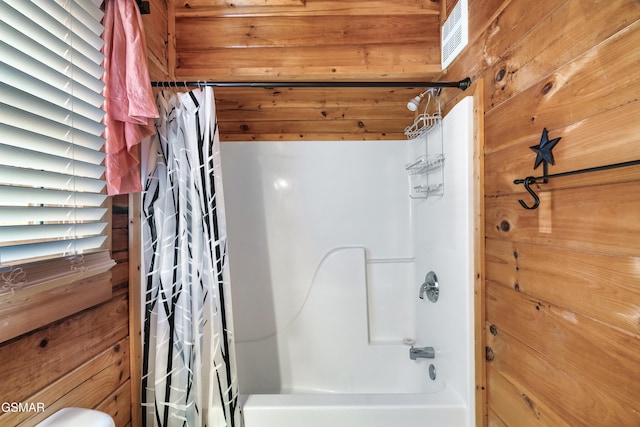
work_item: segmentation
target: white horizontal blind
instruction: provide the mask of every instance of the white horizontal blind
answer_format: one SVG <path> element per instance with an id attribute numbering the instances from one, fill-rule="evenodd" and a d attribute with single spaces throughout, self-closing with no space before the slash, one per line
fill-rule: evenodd
<path id="1" fill-rule="evenodd" d="M 106 240 L 107 224 L 104 187 L 103 118 L 102 47 L 101 0 L 0 0 L 0 268 L 22 263 L 28 260 L 74 255 L 101 248 Z"/>

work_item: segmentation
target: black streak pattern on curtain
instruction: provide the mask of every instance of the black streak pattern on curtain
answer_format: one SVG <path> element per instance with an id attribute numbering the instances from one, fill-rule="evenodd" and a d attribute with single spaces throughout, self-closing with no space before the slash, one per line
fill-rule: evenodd
<path id="1" fill-rule="evenodd" d="M 226 226 L 220 164 L 218 131 L 212 88 L 177 95 L 160 92 L 157 97 L 161 117 L 156 124 L 157 133 L 150 141 L 150 173 L 144 185 L 143 208 L 145 219 L 143 234 L 144 261 L 146 278 L 142 386 L 143 426 L 180 426 L 241 427 L 236 374 L 235 355 L 232 331 L 230 295 L 226 249 Z"/>

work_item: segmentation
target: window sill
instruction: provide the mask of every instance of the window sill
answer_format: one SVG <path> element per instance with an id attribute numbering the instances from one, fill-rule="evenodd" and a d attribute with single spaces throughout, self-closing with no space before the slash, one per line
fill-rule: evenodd
<path id="1" fill-rule="evenodd" d="M 11 339 L 110 299 L 112 291 L 112 275 L 110 269 L 115 263 L 108 258 L 101 257 L 103 261 L 91 266 L 74 269 L 66 274 L 42 280 L 34 285 L 19 289 L 5 291 L 0 297 L 0 343 Z"/>

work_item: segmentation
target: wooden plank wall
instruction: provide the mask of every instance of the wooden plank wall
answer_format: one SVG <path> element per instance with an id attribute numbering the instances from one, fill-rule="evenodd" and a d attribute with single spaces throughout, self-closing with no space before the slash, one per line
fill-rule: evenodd
<path id="1" fill-rule="evenodd" d="M 267 1 L 187 0 L 175 2 L 175 53 L 175 76 L 179 79 L 240 80 L 361 80 L 387 78 L 407 80 L 424 77 L 425 73 L 439 74 L 438 20 L 440 13 L 439 3 L 410 0 L 352 0 L 348 2 L 333 0 L 285 0 Z"/>
<path id="2" fill-rule="evenodd" d="M 169 39 L 169 8 L 167 0 L 150 0 L 150 13 L 142 15 L 142 19 L 145 33 L 145 39 L 147 47 L 147 63 L 151 80 L 154 81 L 167 81 L 170 77 L 168 61 Z"/>
<path id="3" fill-rule="evenodd" d="M 539 3 L 523 0 L 470 0 L 470 45 L 447 72 L 447 80 L 469 76 L 485 81 L 486 336 L 494 360 L 487 363 L 488 425 L 498 426 L 640 426 L 640 172 L 640 166 L 551 181 L 540 186 L 541 208 L 529 211 L 519 207 L 518 198 L 530 203 L 530 196 L 512 183 L 514 179 L 543 173 L 532 169 L 536 154 L 528 148 L 539 143 L 542 129 L 546 127 L 551 138 L 562 137 L 553 152 L 556 164 L 550 167 L 551 174 L 640 158 L 640 1 L 551 0 Z"/>
<path id="4" fill-rule="evenodd" d="M 407 102 L 421 90 L 409 89 L 347 89 L 343 90 L 327 89 L 244 89 L 216 88 L 215 93 L 221 140 L 228 141 L 321 140 L 388 140 L 405 139 L 404 128 L 412 123 L 414 115 L 406 107 Z"/>
<path id="5" fill-rule="evenodd" d="M 246 0 L 229 2 L 224 0 L 169 1 L 167 11 L 154 14 L 154 8 L 162 8 L 163 0 L 152 0 L 152 14 L 143 16 L 148 40 L 151 80 L 186 81 L 314 81 L 381 80 L 424 81 L 435 80 L 440 73 L 439 30 L 440 2 L 411 0 L 375 1 L 354 0 L 347 2 L 332 0 Z M 419 93 L 421 89 L 303 89 L 215 88 L 217 113 L 222 140 L 328 140 L 404 139 L 403 128 L 412 123 L 414 114 L 406 109 L 406 102 Z M 167 34 L 163 39 L 161 28 L 166 28 Z"/>
<path id="6" fill-rule="evenodd" d="M 131 426 L 131 386 L 129 370 L 128 261 L 128 231 L 127 198 L 117 197 L 113 201 L 112 242 L 112 257 L 118 263 L 112 270 L 113 295 L 109 301 L 85 310 L 44 327 L 0 344 L 0 364 L 2 368 L 0 394 L 0 402 L 44 403 L 45 412 L 0 412 L 0 426 L 31 426 L 51 415 L 59 409 L 72 406 L 98 409 L 111 415 L 118 427 Z"/>

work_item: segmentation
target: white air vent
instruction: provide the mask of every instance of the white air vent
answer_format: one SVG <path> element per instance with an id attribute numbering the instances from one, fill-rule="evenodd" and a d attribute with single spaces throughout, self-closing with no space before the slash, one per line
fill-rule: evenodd
<path id="1" fill-rule="evenodd" d="M 458 2 L 445 22 L 442 28 L 441 34 L 442 60 L 442 69 L 444 70 L 457 56 L 468 43 L 468 0 L 458 0 Z"/>

